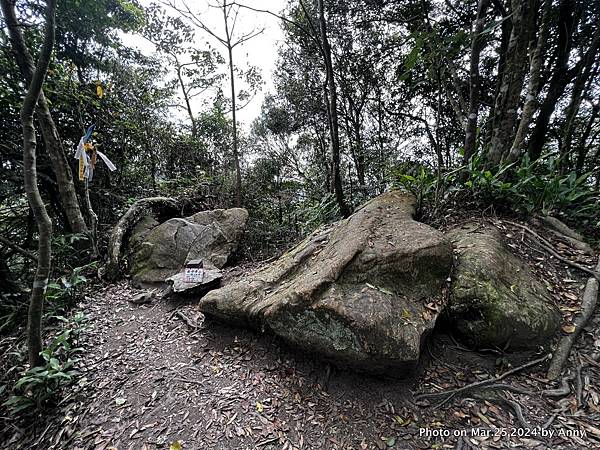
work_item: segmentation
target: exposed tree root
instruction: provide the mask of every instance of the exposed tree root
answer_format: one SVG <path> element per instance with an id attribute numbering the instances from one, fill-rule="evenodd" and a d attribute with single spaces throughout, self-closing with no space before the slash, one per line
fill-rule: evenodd
<path id="1" fill-rule="evenodd" d="M 517 419 L 522 428 L 526 429 L 530 429 L 532 427 L 529 423 L 525 418 L 523 413 L 523 409 L 520 403 L 514 400 L 509 399 L 499 396 L 498 400 L 510 406 L 514 412 Z"/>
<path id="2" fill-rule="evenodd" d="M 435 405 L 438 407 L 446 403 L 455 397 L 478 388 L 502 388 L 506 389 L 506 385 L 498 385 L 498 382 L 520 371 L 546 361 L 551 355 L 545 355 L 542 357 L 510 370 L 496 377 L 472 383 L 457 389 L 431 393 L 425 393 L 414 396 L 414 400 L 417 401 L 427 399 L 444 399 L 441 404 Z"/>
<path id="3" fill-rule="evenodd" d="M 125 238 L 132 228 L 141 220 L 143 216 L 153 211 L 160 210 L 170 210 L 173 212 L 180 210 L 182 206 L 178 200 L 166 197 L 151 197 L 138 200 L 132 204 L 128 210 L 111 230 L 108 247 L 108 259 L 105 267 L 100 275 L 109 280 L 114 280 L 118 277 L 120 262 L 122 245 Z"/>
<path id="4" fill-rule="evenodd" d="M 574 239 L 569 236 L 564 235 L 557 231 L 553 230 L 549 230 L 556 238 L 565 243 L 569 245 L 573 248 L 577 250 L 581 251 L 589 255 L 593 254 L 593 250 L 591 246 L 585 242 Z"/>
<path id="5" fill-rule="evenodd" d="M 580 242 L 585 242 L 583 236 L 575 231 L 558 219 L 554 217 L 550 216 L 537 216 L 542 222 L 555 231 L 563 235 Z"/>
<path id="6" fill-rule="evenodd" d="M 582 405 L 583 391 L 583 385 L 581 373 L 583 365 L 579 365 L 576 370 L 576 393 L 577 407 L 581 407 Z"/>
<path id="7" fill-rule="evenodd" d="M 198 330 L 201 326 L 197 321 L 190 318 L 182 312 L 180 311 L 175 311 L 175 316 L 181 319 L 190 329 L 194 330 Z"/>
<path id="8" fill-rule="evenodd" d="M 503 222 L 519 227 L 523 229 L 528 232 L 538 240 L 541 247 L 557 259 L 579 270 L 589 274 L 597 280 L 600 280 L 600 274 L 597 267 L 596 271 L 595 271 L 579 264 L 569 259 L 564 257 L 557 252 L 552 248 L 552 243 L 542 237 L 532 229 L 526 226 L 512 221 L 504 220 Z"/>
<path id="9" fill-rule="evenodd" d="M 581 315 L 576 316 L 573 321 L 575 328 L 573 332 L 563 337 L 559 343 L 553 355 L 547 374 L 547 378 L 551 380 L 557 379 L 560 375 L 569 356 L 572 347 L 581 332 L 591 317 L 596 307 L 599 289 L 597 271 L 600 270 L 600 260 L 594 274 L 594 278 L 589 278 L 586 285 L 581 306 Z"/>
<path id="10" fill-rule="evenodd" d="M 565 377 L 560 380 L 560 387 L 553 389 L 549 389 L 542 391 L 542 395 L 549 397 L 563 397 L 570 394 L 571 390 L 569 382 L 574 379 L 574 375 L 570 375 Z"/>

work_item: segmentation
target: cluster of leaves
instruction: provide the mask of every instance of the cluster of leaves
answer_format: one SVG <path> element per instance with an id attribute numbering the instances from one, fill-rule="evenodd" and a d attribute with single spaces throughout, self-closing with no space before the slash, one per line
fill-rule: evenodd
<path id="1" fill-rule="evenodd" d="M 505 165 L 494 173 L 484 167 L 479 156 L 472 158 L 466 169 L 470 178 L 463 184 L 485 203 L 502 204 L 524 215 L 529 215 L 537 212 L 545 215 L 555 212 L 560 212 L 575 221 L 593 221 L 595 225 L 600 224 L 600 210 L 599 193 L 593 189 L 591 182 L 592 173 L 586 173 L 579 176 L 574 170 L 562 174 L 559 169 L 559 160 L 553 155 L 547 155 L 532 162 L 526 154 L 519 165 L 513 168 L 513 164 Z"/>
<path id="2" fill-rule="evenodd" d="M 546 155 L 532 162 L 526 154 L 518 166 L 514 164 L 506 164 L 494 171 L 487 167 L 482 157 L 478 154 L 471 158 L 468 164 L 438 177 L 435 173 L 422 165 L 416 166 L 399 166 L 393 173 L 395 185 L 415 194 L 418 200 L 419 209 L 425 203 L 433 205 L 436 201 L 436 194 L 443 192 L 446 198 L 466 193 L 481 207 L 485 208 L 492 205 L 497 209 L 514 211 L 526 216 L 536 213 L 544 215 L 559 213 L 581 225 L 600 226 L 600 200 L 598 191 L 593 188 L 591 172 L 579 175 L 574 171 L 561 173 L 559 169 L 559 160 L 553 155 Z"/>
<path id="3" fill-rule="evenodd" d="M 70 318 L 59 316 L 54 317 L 64 325 L 59 333 L 55 336 L 48 347 L 43 350 L 42 355 L 45 361 L 45 365 L 32 368 L 25 371 L 12 387 L 8 400 L 2 404 L 14 414 L 26 414 L 35 412 L 55 401 L 64 387 L 74 382 L 78 374 L 75 366 L 78 361 L 78 354 L 83 350 L 78 345 L 80 333 L 85 327 L 86 317 L 80 312 Z M 0 388 L 5 391 L 6 386 Z"/>
<path id="4" fill-rule="evenodd" d="M 425 166 L 421 164 L 408 163 L 399 165 L 392 170 L 393 186 L 402 188 L 414 194 L 417 199 L 417 213 L 420 214 L 424 205 L 424 201 L 433 197 L 439 188 L 438 177 L 429 169 Z"/>
<path id="5" fill-rule="evenodd" d="M 67 235 L 59 235 L 53 242 L 53 253 L 55 257 L 54 263 L 57 274 L 54 279 L 49 283 L 45 298 L 46 302 L 46 316 L 55 316 L 59 314 L 63 314 L 70 309 L 81 296 L 84 287 L 88 281 L 88 276 L 96 272 L 97 268 L 97 261 L 80 266 L 72 266 L 82 259 L 77 243 L 88 238 L 79 234 L 69 234 Z M 15 292 L 2 292 L 0 299 L 0 333 L 7 333 L 21 325 L 27 316 L 28 290 L 20 290 Z M 33 271 L 33 266 L 26 260 L 25 265 L 28 272 Z"/>
<path id="6" fill-rule="evenodd" d="M 64 275 L 60 277 L 53 282 L 49 283 L 46 295 L 50 314 L 55 314 L 69 309 L 81 295 L 83 287 L 88 280 L 84 273 L 90 270 L 96 269 L 97 263 L 93 262 L 84 266 L 74 268 L 68 275 Z"/>

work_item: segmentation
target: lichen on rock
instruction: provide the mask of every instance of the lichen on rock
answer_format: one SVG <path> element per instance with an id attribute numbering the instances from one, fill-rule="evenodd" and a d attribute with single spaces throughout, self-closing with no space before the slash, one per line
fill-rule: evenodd
<path id="1" fill-rule="evenodd" d="M 498 230 L 490 226 L 483 227 L 476 224 L 472 224 L 452 230 L 448 235 L 455 247 L 456 267 L 453 274 L 451 294 L 447 310 L 447 315 L 451 326 L 463 340 L 478 348 L 491 347 L 511 349 L 530 348 L 547 344 L 558 331 L 561 320 L 560 312 L 554 304 L 543 283 L 538 280 L 525 263 L 513 254 L 505 244 Z"/>

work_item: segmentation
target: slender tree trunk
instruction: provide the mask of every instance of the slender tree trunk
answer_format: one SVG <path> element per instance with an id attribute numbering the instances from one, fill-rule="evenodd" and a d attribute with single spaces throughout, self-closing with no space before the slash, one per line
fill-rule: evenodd
<path id="1" fill-rule="evenodd" d="M 441 78 L 443 87 L 446 94 L 446 97 L 449 101 L 458 121 L 459 121 L 462 130 L 466 130 L 467 126 L 467 118 L 464 114 L 464 111 L 461 107 L 460 97 L 461 93 L 457 91 L 458 100 L 454 98 L 452 91 L 449 87 L 446 78 L 446 73 L 443 73 Z M 448 70 L 445 67 L 444 70 Z"/>
<path id="2" fill-rule="evenodd" d="M 550 119 L 555 109 L 557 103 L 571 79 L 568 68 L 568 61 L 572 45 L 573 31 L 576 25 L 575 14 L 576 4 L 575 0 L 561 0 L 559 4 L 558 33 L 558 37 L 555 67 L 550 82 L 547 94 L 540 108 L 535 127 L 530 138 L 528 149 L 528 153 L 532 160 L 536 160 L 540 157 L 545 141 Z"/>
<path id="3" fill-rule="evenodd" d="M 499 14 L 502 19 L 500 45 L 498 51 L 498 73 L 493 98 L 497 99 L 499 95 L 501 86 L 503 85 L 504 75 L 506 71 L 506 63 L 507 51 L 512 29 L 512 19 L 504 7 L 501 0 L 492 0 L 496 13 Z M 490 143 L 493 135 L 494 127 L 494 122 L 496 115 L 496 105 L 494 101 L 491 107 L 487 121 L 486 120 L 485 137 L 484 142 L 488 144 Z"/>
<path id="4" fill-rule="evenodd" d="M 587 51 L 580 69 L 575 79 L 572 90 L 570 101 L 565 114 L 565 122 L 563 130 L 563 139 L 562 144 L 559 149 L 560 158 L 560 169 L 563 174 L 568 169 L 569 164 L 573 134 L 575 129 L 575 122 L 585 92 L 592 88 L 591 83 L 595 75 L 594 65 L 600 42 L 600 33 L 597 29 L 594 41 L 588 51 Z"/>
<path id="5" fill-rule="evenodd" d="M 242 187 L 241 168 L 238 147 L 237 120 L 236 119 L 236 102 L 235 81 L 233 57 L 233 49 L 229 29 L 226 10 L 227 6 L 226 0 L 223 0 L 223 11 L 228 55 L 230 75 L 231 98 L 232 104 L 232 124 L 233 154 L 235 170 L 235 207 L 242 207 Z"/>
<path id="6" fill-rule="evenodd" d="M 473 28 L 473 33 L 471 49 L 470 72 L 470 87 L 468 113 L 467 120 L 463 162 L 467 163 L 475 152 L 479 104 L 480 79 L 479 68 L 480 55 L 483 49 L 485 42 L 484 36 L 482 34 L 484 27 L 487 9 L 489 4 L 489 0 L 479 0 L 477 9 L 477 13 Z"/>
<path id="7" fill-rule="evenodd" d="M 530 125 L 533 121 L 533 117 L 538 107 L 538 97 L 543 84 L 541 78 L 545 48 L 547 42 L 550 22 L 551 4 L 551 0 L 546 0 L 544 6 L 541 21 L 541 30 L 536 43 L 532 39 L 529 75 L 529 79 L 526 98 L 522 111 L 521 118 L 514 140 L 506 160 L 507 163 L 513 163 L 519 159 L 523 151 L 523 144 Z"/>
<path id="8" fill-rule="evenodd" d="M 317 0 L 319 15 L 319 25 L 322 44 L 322 48 L 326 71 L 328 95 L 327 100 L 331 146 L 331 155 L 333 182 L 333 190 L 341 213 L 344 218 L 350 216 L 350 210 L 345 202 L 340 169 L 340 152 L 339 123 L 337 109 L 337 94 L 331 55 L 331 49 L 327 34 L 323 0 Z"/>
<path id="9" fill-rule="evenodd" d="M 382 93 L 380 88 L 378 86 L 377 91 L 377 136 L 379 151 L 379 166 L 380 178 L 379 189 L 378 194 L 383 194 L 385 191 L 385 163 L 386 159 L 384 153 L 383 125 L 383 116 Z"/>
<path id="10" fill-rule="evenodd" d="M 192 130 L 192 137 L 197 139 L 198 133 L 196 120 L 191 107 L 191 104 L 187 89 L 186 88 L 182 73 L 182 67 L 177 56 L 173 53 L 173 57 L 176 64 L 176 71 L 179 83 L 186 106 L 187 111 L 191 122 Z"/>
<path id="11" fill-rule="evenodd" d="M 88 213 L 90 224 L 90 232 L 93 238 L 92 243 L 92 258 L 96 259 L 99 255 L 97 244 L 97 227 L 98 219 L 97 215 L 93 209 L 89 193 L 89 181 L 86 177 L 85 181 L 84 194 L 85 202 Z"/>
<path id="12" fill-rule="evenodd" d="M 37 183 L 36 156 L 36 133 L 34 125 L 34 109 L 40 95 L 49 64 L 54 42 L 56 0 L 48 0 L 46 8 L 46 26 L 42 48 L 37 65 L 33 73 L 30 84 L 21 109 L 21 119 L 23 130 L 23 146 L 24 186 L 27 197 L 38 227 L 38 244 L 37 267 L 31 292 L 28 316 L 28 333 L 27 340 L 28 344 L 29 362 L 32 367 L 43 365 L 45 361 L 40 354 L 43 348 L 42 331 L 43 303 L 50 273 L 52 224 L 40 194 Z"/>
<path id="13" fill-rule="evenodd" d="M 38 97 L 36 111 L 36 116 L 41 129 L 46 149 L 52 163 L 52 168 L 55 174 L 61 202 L 71 230 L 76 233 L 89 233 L 80 208 L 73 181 L 72 173 L 63 148 L 57 128 L 50 114 L 46 98 L 42 89 Z M 34 61 L 26 45 L 16 17 L 13 3 L 9 0 L 0 0 L 0 4 L 8 30 L 11 44 L 17 62 L 26 84 L 30 84 L 34 73 Z"/>
<path id="14" fill-rule="evenodd" d="M 586 157 L 589 151 L 589 147 L 587 145 L 587 141 L 589 137 L 593 127 L 595 121 L 600 114 L 600 102 L 596 102 L 592 107 L 592 112 L 589 120 L 582 134 L 579 139 L 578 144 L 577 154 L 576 169 L 576 173 L 578 177 L 582 175 Z"/>
<path id="15" fill-rule="evenodd" d="M 491 143 L 487 156 L 488 162 L 492 164 L 499 164 L 507 155 L 514 137 L 515 127 L 517 119 L 517 113 L 525 72 L 525 63 L 530 34 L 534 31 L 535 24 L 533 18 L 535 0 L 512 0 L 512 30 L 507 51 L 506 68 L 502 84 L 495 103 L 495 113 Z"/>

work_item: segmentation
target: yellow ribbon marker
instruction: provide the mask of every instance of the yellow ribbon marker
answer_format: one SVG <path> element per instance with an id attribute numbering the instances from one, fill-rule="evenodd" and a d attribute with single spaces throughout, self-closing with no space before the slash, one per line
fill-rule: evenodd
<path id="1" fill-rule="evenodd" d="M 78 172 L 79 176 L 79 180 L 82 181 L 84 180 L 85 168 L 84 156 L 82 154 L 79 159 L 79 168 Z"/>

